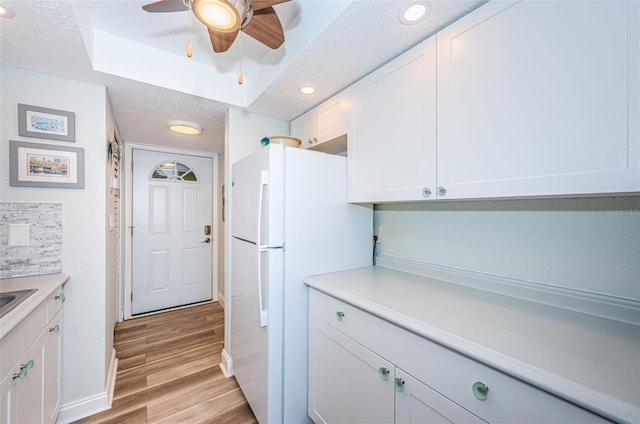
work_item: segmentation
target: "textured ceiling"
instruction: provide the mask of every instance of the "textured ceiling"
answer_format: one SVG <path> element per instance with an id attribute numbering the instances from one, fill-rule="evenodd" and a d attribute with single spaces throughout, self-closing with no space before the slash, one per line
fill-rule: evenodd
<path id="1" fill-rule="evenodd" d="M 0 20 L 0 59 L 3 64 L 106 86 L 122 138 L 127 141 L 222 153 L 224 146 L 224 112 L 230 106 L 267 116 L 287 120 L 293 119 L 411 47 L 483 2 L 476 0 L 432 1 L 432 12 L 425 21 L 413 26 L 401 25 L 397 13 L 407 1 L 351 1 L 295 0 L 274 6 L 285 28 L 285 44 L 277 50 L 271 50 L 242 33 L 227 54 L 213 54 L 204 25 L 195 19 L 191 19 L 191 38 L 195 52 L 190 60 L 183 53 L 189 36 L 189 12 L 150 14 L 140 8 L 151 1 L 122 0 L 2 0 L 15 10 L 15 18 Z M 171 119 L 195 121 L 205 128 L 204 135 L 192 137 L 170 134 L 165 127 L 165 122 Z M 304 84 L 311 84 L 318 89 L 314 95 L 302 96 L 297 89 Z M 236 73 L 241 65 L 246 82 L 240 87 L 236 82 Z"/>

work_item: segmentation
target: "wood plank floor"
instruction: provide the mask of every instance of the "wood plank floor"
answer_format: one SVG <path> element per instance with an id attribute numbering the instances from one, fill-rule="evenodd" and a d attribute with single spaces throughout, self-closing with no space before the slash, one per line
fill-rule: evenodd
<path id="1" fill-rule="evenodd" d="M 257 422 L 234 378 L 225 378 L 219 367 L 224 337 L 224 311 L 218 303 L 211 303 L 130 320 L 117 324 L 114 343 L 119 361 L 112 408 L 76 422 L 89 424 L 188 423 L 219 423 L 248 424 Z"/>

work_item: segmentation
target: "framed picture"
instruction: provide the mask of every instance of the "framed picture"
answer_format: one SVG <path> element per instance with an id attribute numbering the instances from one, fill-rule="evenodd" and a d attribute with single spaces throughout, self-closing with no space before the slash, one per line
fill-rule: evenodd
<path id="1" fill-rule="evenodd" d="M 27 143 L 10 140 L 10 186 L 61 188 L 84 188 L 84 150 L 80 148 L 34 143 Z"/>
<path id="2" fill-rule="evenodd" d="M 74 142 L 75 140 L 75 113 L 71 112 L 22 104 L 18 104 L 18 117 L 19 135 L 27 137 L 45 138 L 49 139 Z"/>

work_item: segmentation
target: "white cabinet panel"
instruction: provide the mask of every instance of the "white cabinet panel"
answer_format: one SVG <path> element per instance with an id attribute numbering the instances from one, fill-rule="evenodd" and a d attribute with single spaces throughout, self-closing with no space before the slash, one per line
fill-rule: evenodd
<path id="1" fill-rule="evenodd" d="M 436 161 L 436 39 L 432 37 L 355 84 L 351 90 L 353 94 L 353 135 L 348 144 L 349 178 L 349 202 L 370 202 L 404 200 L 422 200 L 435 197 Z"/>
<path id="2" fill-rule="evenodd" d="M 345 92 L 323 103 L 318 109 L 317 113 L 319 141 L 324 142 L 349 133 L 349 127 L 351 119 L 350 114 L 350 98 Z"/>
<path id="3" fill-rule="evenodd" d="M 401 424 L 419 424 L 458 423 L 483 423 L 485 422 L 408 374 L 399 368 L 396 368 L 395 378 L 401 380 L 397 387 L 402 387 L 402 390 L 396 390 L 396 415 L 395 422 Z"/>
<path id="4" fill-rule="evenodd" d="M 317 423 L 390 423 L 394 421 L 393 365 L 315 317 L 310 316 L 309 387 L 309 416 Z"/>
<path id="5" fill-rule="evenodd" d="M 301 148 L 306 148 L 318 142 L 317 119 L 317 115 L 315 110 L 307 113 L 298 118 L 291 123 L 291 133 L 292 135 L 301 139 Z"/>
<path id="6" fill-rule="evenodd" d="M 623 192 L 640 190 L 640 109 L 639 105 L 640 3 L 619 1 L 561 1 L 553 2 L 524 1 L 520 2 L 493 2 L 483 6 L 438 33 L 438 185 L 446 188 L 445 198 L 469 198 Z"/>
<path id="7" fill-rule="evenodd" d="M 342 92 L 319 105 L 315 108 L 296 119 L 291 122 L 291 131 L 292 135 L 301 139 L 301 148 L 308 148 L 334 154 L 346 152 L 346 145 L 347 139 L 351 131 L 351 95 L 347 92 Z"/>
<path id="8" fill-rule="evenodd" d="M 9 424 L 20 423 L 55 423 L 61 406 L 62 329 L 61 325 L 63 294 L 60 286 L 49 298 L 35 309 L 2 340 L 2 353 L 0 357 L 4 374 L 0 383 L 0 422 Z M 16 352 L 22 352 L 21 358 L 15 357 Z M 49 312 L 50 320 L 46 319 Z"/>
<path id="9" fill-rule="evenodd" d="M 43 378 L 43 419 L 45 423 L 55 423 L 61 406 L 62 388 L 61 386 L 62 380 L 62 313 L 61 310 L 50 322 L 47 329 L 43 335 L 45 339 L 44 344 L 44 368 L 45 372 Z"/>

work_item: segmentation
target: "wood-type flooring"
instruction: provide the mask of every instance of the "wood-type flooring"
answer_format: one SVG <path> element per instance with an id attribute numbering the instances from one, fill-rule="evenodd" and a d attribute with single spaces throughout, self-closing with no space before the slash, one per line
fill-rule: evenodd
<path id="1" fill-rule="evenodd" d="M 114 344 L 119 361 L 112 408 L 76 422 L 84 424 L 196 423 L 215 423 L 252 424 L 257 422 L 234 377 L 226 379 L 219 368 L 224 337 L 224 311 L 218 303 L 209 303 L 130 320 L 116 324 Z"/>

